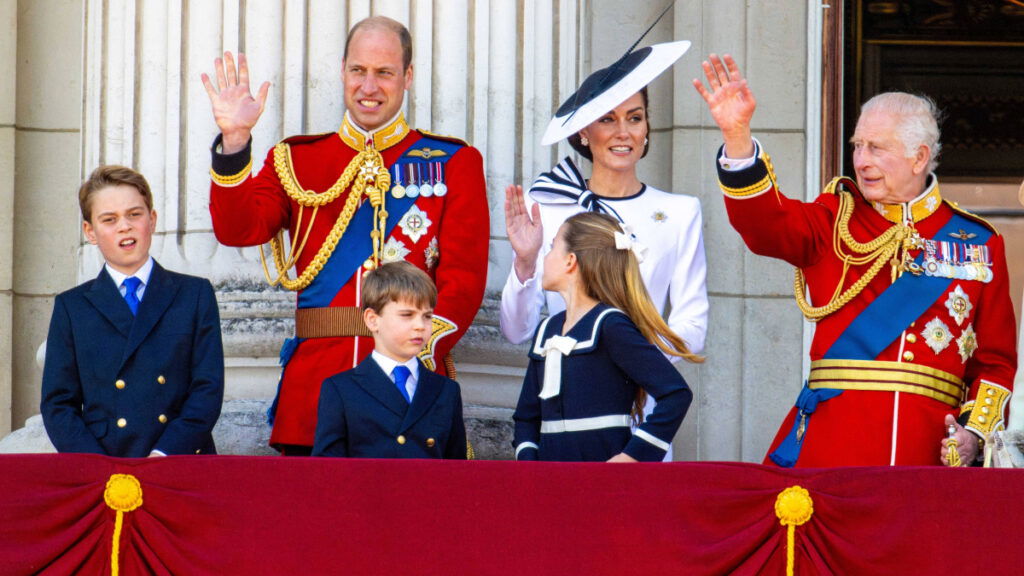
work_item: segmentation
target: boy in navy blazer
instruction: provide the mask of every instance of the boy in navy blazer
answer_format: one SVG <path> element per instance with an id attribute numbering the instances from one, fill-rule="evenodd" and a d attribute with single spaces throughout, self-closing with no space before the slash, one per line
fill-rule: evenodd
<path id="1" fill-rule="evenodd" d="M 401 261 L 384 265 L 366 274 L 362 290 L 363 320 L 373 335 L 374 349 L 370 356 L 353 369 L 334 375 L 323 382 L 318 407 L 318 417 L 312 456 L 381 458 L 428 458 L 467 459 L 468 446 L 462 412 L 461 391 L 455 381 L 426 369 L 417 357 L 432 332 L 432 314 L 438 291 L 428 275 L 408 262 Z"/>
<path id="2" fill-rule="evenodd" d="M 160 456 L 174 454 L 216 454 L 212 431 L 221 410 L 224 386 L 224 368 L 219 316 L 213 289 L 208 280 L 164 270 L 148 255 L 157 217 L 148 183 L 139 172 L 120 166 L 99 166 L 78 191 L 85 238 L 98 247 L 106 263 L 97 278 L 56 296 L 49 330 L 42 386 L 41 412 L 49 438 L 59 452 L 94 453 L 125 457 Z"/>

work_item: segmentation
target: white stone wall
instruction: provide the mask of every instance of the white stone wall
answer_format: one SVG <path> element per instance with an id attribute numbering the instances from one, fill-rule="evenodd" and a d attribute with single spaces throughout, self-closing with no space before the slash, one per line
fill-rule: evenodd
<path id="1" fill-rule="evenodd" d="M 10 157 L 0 145 L 0 202 L 13 209 L 0 209 L 0 233 L 11 234 L 10 240 L 0 239 L 0 257 L 0 292 L 11 307 L 0 306 L 0 314 L 9 313 L 10 322 L 0 321 L 0 403 L 0 430 L 21 426 L 28 417 L 38 412 L 41 372 L 35 361 L 37 347 L 45 339 L 54 294 L 75 284 L 81 221 L 75 196 L 80 182 L 81 148 L 82 0 L 5 1 L 1 2 L 3 37 L 0 41 L 0 75 L 5 86 L 0 91 L 0 127 L 5 143 L 13 131 L 13 176 Z M 4 342 L 10 342 L 10 363 L 4 363 Z M 9 376 L 10 386 L 3 385 Z"/>
<path id="2" fill-rule="evenodd" d="M 473 327 L 455 353 L 468 403 L 514 406 L 526 360 L 523 348 L 505 344 L 497 330 L 496 298 L 511 262 L 502 214 L 503 188 L 512 181 L 527 184 L 569 149 L 539 147 L 538 139 L 553 111 L 590 71 L 613 62 L 665 6 L 661 0 L 625 3 L 613 0 L 138 0 L 0 0 L 0 16 L 18 9 L 16 61 L 7 34 L 0 38 L 0 71 L 17 68 L 17 108 L 12 118 L 9 90 L 0 89 L 0 367 L 11 356 L 12 371 L 0 371 L 0 432 L 37 412 L 39 376 L 33 356 L 46 331 L 53 294 L 96 274 L 102 261 L 93 247 L 82 244 L 75 191 L 80 180 L 99 163 L 122 163 L 141 169 L 153 186 L 159 218 L 152 254 L 170 268 L 211 277 L 219 288 L 229 369 L 228 398 L 267 397 L 275 389 L 277 346 L 291 331 L 292 294 L 265 289 L 256 249 L 226 248 L 214 241 L 207 208 L 209 145 L 217 131 L 198 74 L 213 71 L 213 59 L 226 50 L 247 52 L 254 83 L 272 81 L 269 103 L 253 137 L 257 169 L 270 145 L 289 134 L 334 131 L 343 117 L 340 68 L 345 32 L 353 22 L 371 14 L 387 14 L 409 25 L 414 41 L 415 82 L 407 102 L 407 117 L 414 126 L 467 139 L 483 152 L 492 211 L 491 257 L 487 300 Z M 720 140 L 690 83 L 709 51 L 732 53 L 746 70 L 758 96 L 757 134 L 773 154 L 784 189 L 792 196 L 805 197 L 808 3 L 796 0 L 775 3 L 707 0 L 678 4 L 643 43 L 690 39 L 693 49 L 651 87 L 652 151 L 640 165 L 641 177 L 654 186 L 699 196 L 703 204 L 711 306 L 707 364 L 683 367 L 697 398 L 675 444 L 678 459 L 758 461 L 800 385 L 804 327 L 790 295 L 791 270 L 782 264 L 749 254 L 726 220 L 712 162 Z M 12 190 L 2 168 L 15 156 L 4 144 L 14 134 L 18 173 Z M 3 331 L 5 313 L 13 318 L 12 332 Z M 13 260 L 2 257 L 14 245 Z"/>
<path id="3" fill-rule="evenodd" d="M 13 229 L 15 113 L 17 18 L 17 6 L 15 0 L 0 0 L 0 435 L 11 430 L 11 383 L 13 304 Z"/>

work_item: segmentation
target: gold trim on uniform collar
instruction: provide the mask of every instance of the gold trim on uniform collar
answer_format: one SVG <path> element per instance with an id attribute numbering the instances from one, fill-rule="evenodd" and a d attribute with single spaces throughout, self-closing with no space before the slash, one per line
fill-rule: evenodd
<path id="1" fill-rule="evenodd" d="M 889 221 L 898 224 L 902 224 L 911 221 L 916 223 L 933 214 L 942 204 L 942 200 L 937 179 L 933 173 L 929 177 L 931 183 L 921 195 L 909 202 L 897 204 L 884 204 L 876 201 L 872 204 L 878 212 Z M 909 212 L 911 218 L 905 216 Z"/>
<path id="2" fill-rule="evenodd" d="M 358 151 L 364 150 L 366 143 L 372 139 L 373 146 L 377 151 L 382 151 L 398 143 L 408 135 L 410 129 L 404 118 L 404 114 L 400 112 L 393 120 L 377 130 L 372 132 L 367 132 L 359 127 L 352 121 L 348 112 L 346 112 L 341 126 L 338 133 L 342 140 L 349 146 Z"/>

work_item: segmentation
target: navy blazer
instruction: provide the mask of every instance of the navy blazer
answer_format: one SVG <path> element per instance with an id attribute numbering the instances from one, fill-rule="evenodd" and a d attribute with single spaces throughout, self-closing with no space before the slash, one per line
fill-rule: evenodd
<path id="1" fill-rule="evenodd" d="M 48 337 L 42 387 L 41 412 L 48 435 L 59 452 L 84 452 L 126 457 L 146 457 L 154 448 L 166 454 L 216 454 L 212 433 L 221 409 L 224 387 L 224 365 L 218 308 L 212 286 L 208 280 L 165 270 L 154 262 L 152 273 L 135 317 L 104 267 L 97 278 L 56 296 Z"/>
<path id="2" fill-rule="evenodd" d="M 467 459 L 467 443 L 462 411 L 461 391 L 457 382 L 427 369 L 420 362 L 418 383 L 411 404 L 406 401 L 394 383 L 370 356 L 354 368 L 326 379 L 322 384 L 318 409 L 318 417 L 312 456 L 382 458 L 430 458 Z"/>

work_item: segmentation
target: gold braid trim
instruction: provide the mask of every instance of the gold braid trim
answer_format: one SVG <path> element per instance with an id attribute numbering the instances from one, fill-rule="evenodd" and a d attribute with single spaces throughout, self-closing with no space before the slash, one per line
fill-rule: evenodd
<path id="1" fill-rule="evenodd" d="M 274 165 L 281 184 L 288 196 L 300 205 L 295 228 L 296 234 L 302 236 L 300 243 L 293 246 L 286 261 L 284 254 L 284 235 L 283 231 L 270 241 L 272 254 L 277 271 L 277 278 L 271 278 L 262 247 L 260 253 L 265 276 L 271 286 L 279 283 L 288 290 L 297 291 L 308 287 L 327 263 L 345 232 L 365 193 L 374 209 L 375 228 L 371 233 L 373 240 L 373 261 L 379 264 L 387 215 L 384 205 L 384 198 L 391 185 L 390 173 L 378 151 L 372 148 L 361 151 L 349 164 L 334 185 L 322 193 L 306 190 L 301 187 L 294 171 L 289 145 L 283 142 L 276 145 L 274 151 Z M 295 264 L 305 248 L 319 208 L 338 199 L 343 192 L 351 187 L 350 193 L 331 231 L 310 263 L 296 279 L 289 279 L 287 273 Z M 304 233 L 302 229 L 303 210 L 308 207 L 314 208 Z"/>
<path id="2" fill-rule="evenodd" d="M 236 186 L 245 180 L 250 174 L 252 167 L 252 160 L 251 157 L 248 163 L 241 171 L 233 175 L 222 175 L 214 171 L 212 167 L 210 170 L 210 175 L 213 182 L 222 187 L 231 187 Z"/>
<path id="3" fill-rule="evenodd" d="M 806 283 L 802 270 L 796 267 L 794 281 L 794 296 L 801 311 L 808 320 L 817 321 L 839 310 L 862 292 L 865 287 L 873 280 L 887 262 L 892 266 L 892 280 L 908 268 L 915 273 L 909 253 L 910 248 L 918 247 L 921 241 L 913 227 L 900 224 L 895 224 L 873 240 L 866 243 L 859 242 L 853 238 L 848 226 L 856 201 L 853 193 L 847 190 L 837 191 L 837 185 L 842 184 L 849 186 L 859 195 L 859 191 L 850 179 L 836 178 L 829 183 L 823 193 L 837 194 L 839 198 L 839 208 L 833 235 L 833 251 L 843 262 L 843 272 L 828 303 L 819 307 L 812 306 L 805 297 Z M 842 288 L 847 274 L 851 266 L 860 266 L 871 262 L 871 268 L 844 292 Z M 856 256 L 846 253 L 844 248 L 860 255 Z"/>

